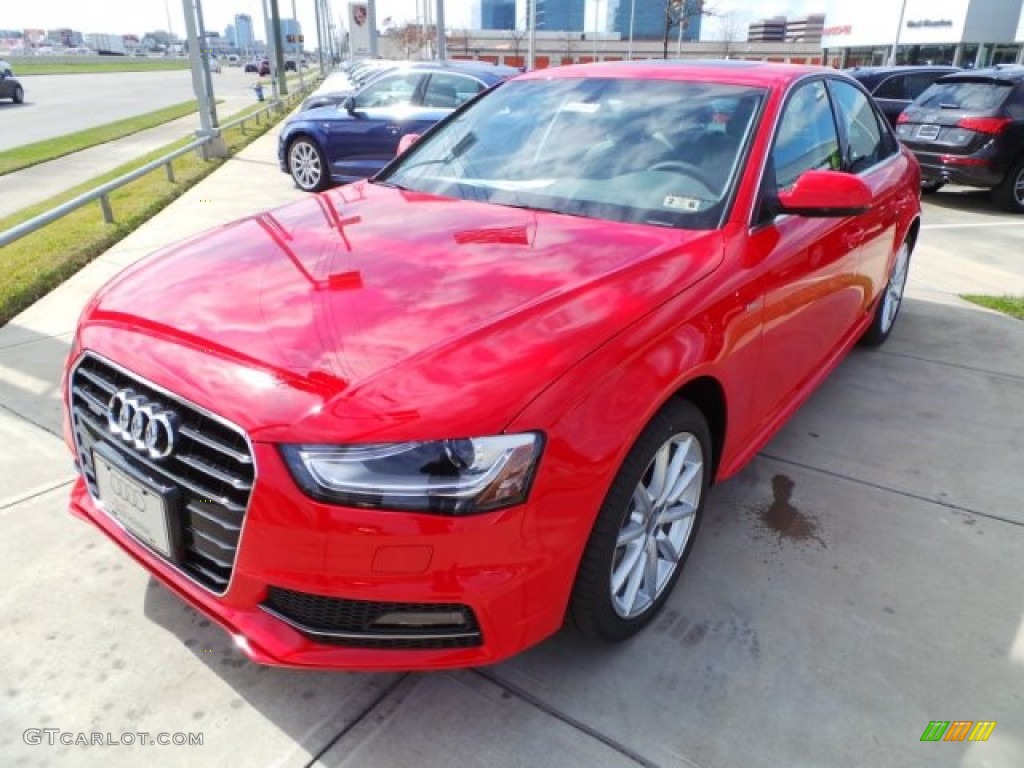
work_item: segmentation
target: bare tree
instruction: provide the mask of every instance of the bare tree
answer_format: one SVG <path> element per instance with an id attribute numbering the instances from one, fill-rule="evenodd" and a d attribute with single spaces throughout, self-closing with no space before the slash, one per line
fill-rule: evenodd
<path id="1" fill-rule="evenodd" d="M 404 25 L 395 27 L 388 31 L 388 35 L 394 39 L 396 44 L 403 52 L 405 59 L 411 59 L 413 50 L 419 50 L 422 44 L 422 35 L 420 26 L 415 24 L 405 23 Z"/>
<path id="2" fill-rule="evenodd" d="M 517 28 L 509 31 L 509 35 L 513 42 L 515 55 L 518 59 L 523 42 L 527 37 L 527 31 Z"/>
<path id="3" fill-rule="evenodd" d="M 715 15 L 713 4 L 702 0 L 666 0 L 665 11 L 665 22 L 663 40 L 663 58 L 667 60 L 669 39 L 673 28 L 679 28 L 679 34 L 685 34 L 689 28 L 694 17 L 709 16 Z"/>
<path id="4" fill-rule="evenodd" d="M 573 58 L 573 50 L 572 46 L 575 39 L 572 32 L 565 31 L 561 33 L 557 39 L 565 45 L 565 54 L 564 58 L 569 60 L 571 62 Z"/>
<path id="5" fill-rule="evenodd" d="M 731 10 L 715 14 L 716 28 L 713 39 L 720 40 L 723 44 L 725 58 L 729 58 L 732 43 L 738 41 L 742 38 L 744 30 L 744 25 L 742 20 L 736 12 Z"/>

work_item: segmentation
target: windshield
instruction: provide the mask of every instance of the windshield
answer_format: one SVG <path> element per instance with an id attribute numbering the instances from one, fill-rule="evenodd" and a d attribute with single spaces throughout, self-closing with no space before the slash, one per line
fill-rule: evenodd
<path id="1" fill-rule="evenodd" d="M 718 226 L 764 93 L 761 89 L 702 82 L 591 78 L 513 81 L 499 87 L 456 116 L 378 177 L 378 181 L 425 193 L 608 220 L 636 222 L 693 229 L 708 229 Z"/>

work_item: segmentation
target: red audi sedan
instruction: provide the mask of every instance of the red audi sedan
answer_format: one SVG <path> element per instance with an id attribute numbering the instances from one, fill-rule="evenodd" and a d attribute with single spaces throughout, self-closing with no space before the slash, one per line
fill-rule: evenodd
<path id="1" fill-rule="evenodd" d="M 222 625 L 251 660 L 281 666 L 361 669 L 426 669 L 489 664 L 521 651 L 570 623 L 592 639 L 619 641 L 645 626 L 667 602 L 695 540 L 708 486 L 734 474 L 759 450 L 858 341 L 879 345 L 894 327 L 919 226 L 919 169 L 859 84 L 834 70 L 773 64 L 636 62 L 566 67 L 517 76 L 459 109 L 370 181 L 333 190 L 172 246 L 128 269 L 98 293 L 82 315 L 66 371 L 66 436 L 80 471 L 70 504 L 181 598 Z"/>

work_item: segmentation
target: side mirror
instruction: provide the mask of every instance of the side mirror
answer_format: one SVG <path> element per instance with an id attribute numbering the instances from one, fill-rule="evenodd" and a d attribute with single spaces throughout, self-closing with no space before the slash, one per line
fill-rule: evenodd
<path id="1" fill-rule="evenodd" d="M 420 134 L 410 133 L 402 136 L 399 143 L 397 151 L 397 155 L 402 155 L 420 138 Z"/>
<path id="2" fill-rule="evenodd" d="M 859 178 L 851 174 L 828 170 L 810 170 L 801 175 L 790 190 L 778 193 L 779 212 L 808 217 L 837 217 L 856 216 L 868 211 L 872 202 L 872 193 L 866 184 Z"/>
<path id="3" fill-rule="evenodd" d="M 350 115 L 354 115 L 356 110 L 356 103 L 354 97 L 349 96 L 344 99 L 342 105 L 345 109 Z"/>

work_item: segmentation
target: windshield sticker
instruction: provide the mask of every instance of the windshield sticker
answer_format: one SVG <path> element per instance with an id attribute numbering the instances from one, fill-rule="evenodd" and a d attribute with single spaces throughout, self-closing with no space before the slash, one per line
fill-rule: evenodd
<path id="1" fill-rule="evenodd" d="M 694 212 L 702 209 L 703 201 L 699 199 L 689 197 L 672 195 L 666 195 L 663 201 L 663 207 L 678 210 L 682 210 Z"/>

